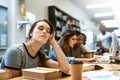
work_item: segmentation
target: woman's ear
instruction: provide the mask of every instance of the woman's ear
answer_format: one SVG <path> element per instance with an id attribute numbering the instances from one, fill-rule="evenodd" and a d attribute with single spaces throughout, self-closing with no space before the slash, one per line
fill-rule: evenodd
<path id="1" fill-rule="evenodd" d="M 32 34 L 29 35 L 32 36 Z"/>
<path id="2" fill-rule="evenodd" d="M 31 38 L 33 34 L 32 35 L 32 31 L 30 34 Z"/>

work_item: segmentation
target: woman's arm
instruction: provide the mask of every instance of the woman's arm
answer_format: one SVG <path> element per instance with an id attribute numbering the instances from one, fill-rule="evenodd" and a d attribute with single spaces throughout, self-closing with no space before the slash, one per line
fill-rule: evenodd
<path id="1" fill-rule="evenodd" d="M 105 51 L 106 52 L 108 52 L 110 50 L 108 49 L 103 46 L 101 41 L 98 41 L 97 43 L 99 47 Z"/>
<path id="2" fill-rule="evenodd" d="M 21 63 L 23 58 L 21 58 L 22 56 L 21 57 L 19 51 L 21 50 L 17 48 L 19 47 L 17 47 L 18 45 L 17 46 L 13 46 L 8 49 L 2 59 L 1 64 L 1 69 L 5 69 L 8 73 L 8 78 L 13 78 L 21 75 Z"/>
<path id="3" fill-rule="evenodd" d="M 66 57 L 61 49 L 55 39 L 52 39 L 50 42 L 52 45 L 55 51 L 58 63 L 55 61 L 51 60 L 51 59 L 47 61 L 47 65 L 51 67 L 58 68 L 62 71 L 67 73 L 68 72 L 70 68 L 69 69 L 69 64 L 66 58 Z"/>
<path id="4" fill-rule="evenodd" d="M 94 62 L 98 61 L 94 58 L 75 58 L 75 60 L 81 60 L 85 63 Z"/>
<path id="5" fill-rule="evenodd" d="M 19 70 L 9 69 L 10 68 L 5 68 L 6 72 L 7 70 L 8 75 L 8 79 L 15 78 L 13 77 L 18 77 L 19 75 Z"/>

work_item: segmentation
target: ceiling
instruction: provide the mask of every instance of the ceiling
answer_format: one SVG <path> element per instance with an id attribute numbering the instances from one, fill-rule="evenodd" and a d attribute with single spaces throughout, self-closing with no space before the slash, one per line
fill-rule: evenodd
<path id="1" fill-rule="evenodd" d="M 71 0 L 72 2 L 76 4 L 76 5 L 82 9 L 82 11 L 83 11 L 89 16 L 91 20 L 98 24 L 99 23 L 100 25 L 100 21 L 103 20 L 109 20 L 113 19 L 113 15 L 109 16 L 99 17 L 94 17 L 94 14 L 97 13 L 101 13 L 112 12 L 112 7 L 108 6 L 110 7 L 100 8 L 88 9 L 87 10 L 86 5 L 90 4 L 88 5 L 95 4 L 106 4 L 110 2 L 110 0 Z"/>

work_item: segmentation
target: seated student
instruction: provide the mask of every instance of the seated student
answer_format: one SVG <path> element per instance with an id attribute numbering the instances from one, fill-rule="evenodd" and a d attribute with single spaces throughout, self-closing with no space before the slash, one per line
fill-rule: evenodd
<path id="1" fill-rule="evenodd" d="M 76 49 L 75 51 L 76 57 L 81 58 L 79 57 L 84 57 L 84 53 L 89 52 L 91 52 L 85 45 L 86 45 L 86 38 L 87 38 L 85 34 L 78 31 L 76 31 L 77 36 Z M 100 54 L 97 52 L 92 52 L 93 54 Z"/>
<path id="2" fill-rule="evenodd" d="M 84 38 L 83 37 L 83 33 L 79 32 L 80 31 L 75 31 L 77 36 L 77 40 L 75 46 L 75 57 L 79 58 L 83 57 L 85 56 L 83 56 L 85 52 L 89 52 L 91 51 L 84 46 L 86 42 Z"/>
<path id="3" fill-rule="evenodd" d="M 76 43 L 76 33 L 74 31 L 68 30 L 64 32 L 61 36 L 61 38 L 58 43 L 59 43 L 60 46 L 64 53 L 67 57 L 68 61 L 71 61 L 69 60 L 75 58 L 73 57 L 74 55 L 74 46 Z M 53 48 L 49 55 L 50 58 L 56 61 L 57 61 L 57 59 L 54 51 Z"/>
<path id="4" fill-rule="evenodd" d="M 62 33 L 63 33 L 68 30 L 73 30 L 72 25 L 72 18 L 71 17 L 67 17 L 65 26 L 62 27 Z"/>
<path id="5" fill-rule="evenodd" d="M 21 76 L 22 74 L 22 69 L 29 68 L 34 68 L 40 66 L 38 67 L 43 67 L 58 68 L 62 71 L 66 73 L 69 71 L 69 65 L 63 52 L 59 46 L 58 45 L 55 39 L 54 38 L 54 32 L 55 34 L 54 26 L 47 20 L 38 20 L 40 21 L 36 21 L 31 27 L 29 34 L 29 40 L 25 43 L 18 44 L 8 49 L 2 60 L 1 64 L 1 68 L 6 70 L 7 72 L 8 70 L 9 78 L 18 77 L 16 76 Z M 46 43 L 50 42 L 56 53 L 57 58 L 58 62 L 52 60 L 39 49 Z"/>
<path id="6" fill-rule="evenodd" d="M 71 59 L 75 59 L 75 47 L 77 36 L 75 32 L 76 31 L 67 30 L 67 31 L 63 33 L 61 38 L 59 42 L 59 44 L 61 48 L 66 56 L 69 62 Z M 54 51 L 55 50 L 52 50 L 49 55 L 50 58 L 56 61 L 57 61 L 56 55 Z M 95 61 L 95 59 L 89 59 L 83 58 L 79 58 L 79 60 L 88 61 Z"/>

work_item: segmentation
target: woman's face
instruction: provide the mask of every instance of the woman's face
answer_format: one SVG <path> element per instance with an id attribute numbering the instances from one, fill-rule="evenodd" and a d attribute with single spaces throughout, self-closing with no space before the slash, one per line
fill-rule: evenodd
<path id="1" fill-rule="evenodd" d="M 78 35 L 77 38 L 77 45 L 81 46 L 83 43 L 83 36 L 82 35 Z"/>
<path id="2" fill-rule="evenodd" d="M 42 42 L 44 44 L 47 42 L 50 36 L 50 29 L 51 31 L 50 27 L 46 22 L 42 21 L 40 23 L 39 21 L 36 25 L 36 26 L 31 34 L 33 40 L 34 39 L 36 41 Z"/>
<path id="3" fill-rule="evenodd" d="M 71 26 L 72 25 L 72 21 L 68 20 L 67 23 L 68 26 Z"/>
<path id="4" fill-rule="evenodd" d="M 72 48 L 74 48 L 75 43 L 76 45 L 76 40 L 77 38 L 75 34 L 74 36 L 72 36 L 69 40 L 69 46 Z"/>

